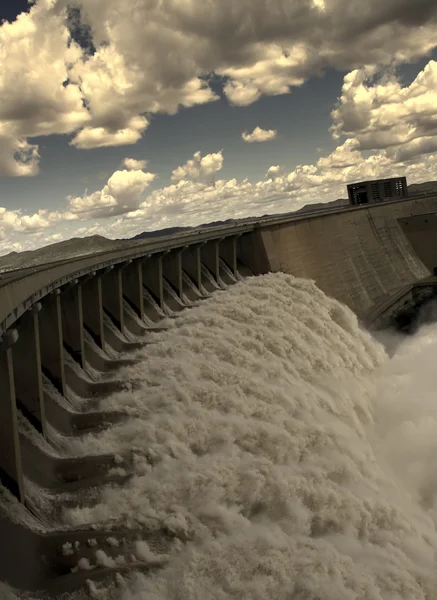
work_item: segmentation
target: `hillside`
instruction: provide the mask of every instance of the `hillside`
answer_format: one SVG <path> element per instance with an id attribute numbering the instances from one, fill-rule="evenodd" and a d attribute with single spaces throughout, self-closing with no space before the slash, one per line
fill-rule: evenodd
<path id="1" fill-rule="evenodd" d="M 410 196 L 428 194 L 433 194 L 437 193 L 437 181 L 432 181 L 418 184 L 413 184 L 408 186 L 408 191 Z"/>
<path id="2" fill-rule="evenodd" d="M 127 238 L 125 239 L 138 240 L 157 237 L 174 235 L 192 229 L 192 227 L 168 227 L 170 228 L 159 229 L 161 230 L 147 231 L 143 232 L 131 238 Z"/>
<path id="3" fill-rule="evenodd" d="M 55 243 L 33 251 L 27 251 L 19 253 L 13 252 L 0 257 L 0 270 L 4 270 L 17 269 L 34 266 L 43 263 L 52 262 L 61 259 L 65 259 L 101 251 L 112 248 L 118 245 L 124 245 L 119 241 L 110 240 L 102 236 L 95 235 L 83 238 L 73 238 L 61 242 Z"/>

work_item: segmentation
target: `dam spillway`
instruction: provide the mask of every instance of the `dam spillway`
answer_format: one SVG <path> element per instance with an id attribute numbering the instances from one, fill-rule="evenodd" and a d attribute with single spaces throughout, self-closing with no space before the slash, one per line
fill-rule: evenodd
<path id="1" fill-rule="evenodd" d="M 207 232 L 111 254 L 98 255 L 41 267 L 29 273 L 12 275 L 0 288 L 0 316 L 6 330 L 2 338 L 1 409 L 2 441 L 0 456 L 6 477 L 2 478 L 36 520 L 43 520 L 47 506 L 35 492 L 35 486 L 61 495 L 72 512 L 70 525 L 90 527 L 90 522 L 74 520 L 78 491 L 125 483 L 132 472 L 138 474 L 130 453 L 88 446 L 85 453 L 77 455 L 81 437 L 100 431 L 101 439 L 127 417 L 121 405 L 104 398 L 135 396 L 136 386 L 143 387 L 126 369 L 135 369 L 135 361 L 153 355 L 159 328 L 171 328 L 178 315 L 188 315 L 188 306 L 208 301 L 209 296 L 254 275 L 277 271 L 315 280 L 322 291 L 350 306 L 359 317 L 404 286 L 431 276 L 436 240 L 431 234 L 428 245 L 416 245 L 423 240 L 424 221 L 437 210 L 437 200 L 429 198 L 391 203 L 370 208 L 352 209 L 294 218 L 280 217 L 226 230 Z M 88 578 L 86 570 L 72 571 L 82 559 L 89 560 L 88 540 L 113 538 L 120 544 L 125 537 L 125 550 L 117 556 L 126 556 L 135 547 L 135 538 L 122 531 L 103 529 L 92 538 L 92 529 L 38 534 L 16 524 L 5 525 L 4 538 L 17 538 L 15 557 L 23 544 L 31 549 L 28 561 L 40 566 L 23 577 L 14 555 L 3 550 L 2 563 L 13 586 L 19 581 L 37 589 L 56 578 L 51 591 L 72 588 Z M 276 310 L 294 312 L 303 300 L 289 279 L 279 279 L 273 285 L 277 295 L 281 280 L 286 288 Z M 333 312 L 322 312 L 317 322 L 308 318 L 307 333 L 322 323 L 322 313 L 328 322 L 340 309 L 328 303 Z M 92 572 L 96 579 L 106 568 L 119 572 L 122 568 L 108 559 Z M 251 304 L 245 318 L 255 319 L 256 303 L 247 301 L 242 290 L 238 302 Z M 311 293 L 322 305 L 325 300 L 311 284 L 305 291 L 308 304 Z M 255 285 L 246 289 L 262 302 L 263 294 L 271 295 L 268 285 L 260 295 Z M 157 533 L 171 545 L 171 533 L 163 528 Z M 51 557 L 42 569 L 39 554 Z M 81 551 L 68 553 L 77 541 Z M 405 232 L 414 216 L 414 227 Z M 346 364 L 344 354 L 337 365 Z M 188 316 L 183 318 L 196 331 Z M 310 336 L 317 345 L 317 333 Z M 252 340 L 253 348 L 263 349 Z M 210 357 L 214 362 L 218 349 Z M 206 322 L 215 322 L 210 315 Z"/>

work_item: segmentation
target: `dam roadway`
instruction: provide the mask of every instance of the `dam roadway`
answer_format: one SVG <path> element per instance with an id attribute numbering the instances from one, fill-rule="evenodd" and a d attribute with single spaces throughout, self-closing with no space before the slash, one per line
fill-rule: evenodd
<path id="1" fill-rule="evenodd" d="M 97 411 L 98 399 L 123 388 L 123 381 L 117 380 L 117 369 L 130 362 L 124 354 L 148 344 L 151 333 L 158 331 L 164 318 L 173 317 L 197 301 L 244 278 L 276 271 L 314 280 L 321 290 L 350 307 L 366 325 L 391 310 L 393 303 L 400 304 L 419 287 L 434 288 L 437 265 L 437 196 L 405 199 L 361 207 L 319 210 L 309 214 L 285 215 L 224 227 L 217 227 L 128 245 L 120 248 L 5 273 L 0 281 L 0 477 L 2 483 L 21 504 L 19 519 L 10 519 L 6 508 L 0 503 L 0 579 L 25 590 L 45 590 L 53 594 L 79 587 L 90 577 L 89 571 L 72 573 L 68 555 L 59 549 L 78 544 L 75 560 L 88 557 L 92 551 L 81 543 L 91 537 L 105 539 L 109 532 L 50 530 L 50 516 L 32 501 L 27 482 L 58 494 L 67 491 L 79 502 L 86 490 L 107 484 L 122 485 L 124 476 L 113 473 L 120 461 L 128 474 L 130 456 L 103 455 L 77 458 L 61 458 L 43 446 L 51 446 L 51 428 L 68 437 L 103 429 L 123 419 L 123 413 Z M 111 531 L 111 537 L 127 539 L 125 553 L 129 554 L 131 533 Z M 94 568 L 93 578 L 105 577 L 109 570 Z M 23 550 L 30 568 L 23 574 Z M 24 428 L 17 408 L 28 423 Z"/>

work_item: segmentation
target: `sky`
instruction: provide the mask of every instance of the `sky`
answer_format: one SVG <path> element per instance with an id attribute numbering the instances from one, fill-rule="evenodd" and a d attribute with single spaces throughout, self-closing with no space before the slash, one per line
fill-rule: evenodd
<path id="1" fill-rule="evenodd" d="M 114 239 L 130 237 L 146 230 L 291 211 L 310 203 L 346 198 L 346 183 L 380 177 L 406 175 L 409 184 L 437 179 L 437 2 L 431 0 L 239 0 L 84 0 L 72 3 L 65 0 L 0 0 L 0 254 L 32 249 L 76 236 L 101 235 Z"/>

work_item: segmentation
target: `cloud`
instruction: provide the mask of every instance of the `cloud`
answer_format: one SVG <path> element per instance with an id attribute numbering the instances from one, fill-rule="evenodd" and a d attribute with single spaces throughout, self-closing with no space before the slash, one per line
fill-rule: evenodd
<path id="1" fill-rule="evenodd" d="M 70 211 L 55 211 L 49 212 L 46 210 L 42 211 L 47 215 L 47 218 L 50 223 L 54 223 L 66 221 L 73 221 L 78 219 L 78 215 Z"/>
<path id="2" fill-rule="evenodd" d="M 23 210 L 10 210 L 0 206 L 0 251 L 7 250 L 15 243 L 19 244 L 22 249 L 31 249 L 36 245 L 42 245 L 38 242 L 38 236 L 41 236 L 48 229 L 57 226 L 68 224 L 78 220 L 78 215 L 69 212 L 53 211 L 52 212 L 45 209 L 40 209 L 33 214 L 25 214 Z M 17 241 L 16 236 L 24 236 L 31 239 Z M 59 235 L 58 231 L 52 235 Z"/>
<path id="3" fill-rule="evenodd" d="M 339 169 L 343 170 L 350 167 L 355 167 L 361 163 L 363 159 L 361 152 L 358 150 L 359 146 L 358 140 L 354 138 L 348 139 L 340 146 L 338 146 L 329 156 L 320 158 L 317 162 L 317 167 L 320 169 Z"/>
<path id="4" fill-rule="evenodd" d="M 246 132 L 242 132 L 242 138 L 246 143 L 263 142 L 270 141 L 277 138 L 277 130 L 265 130 L 257 126 L 250 135 Z"/>
<path id="5" fill-rule="evenodd" d="M 379 72 L 374 68 L 366 67 L 352 72 L 345 76 L 341 96 L 337 106 L 332 113 L 333 124 L 331 130 L 335 139 L 345 135 L 355 138 L 356 147 L 362 150 L 371 150 L 386 149 L 388 154 L 396 162 L 408 161 L 424 154 L 437 151 L 437 62 L 431 60 L 410 85 L 403 87 L 395 72 Z"/>
<path id="6" fill-rule="evenodd" d="M 348 70 L 367 64 L 390 64 L 392 60 L 403 61 L 426 55 L 436 44 L 435 29 L 437 10 L 434 0 L 420 0 L 414 11 L 409 0 L 368 1 L 365 10 L 359 0 L 341 0 L 325 3 L 323 11 L 309 3 L 285 3 L 281 0 L 272 0 L 268 6 L 261 0 L 239 2 L 237 6 L 233 0 L 212 0 L 206 7 L 199 3 L 157 3 L 151 11 L 137 2 L 135 12 L 125 9 L 115 0 L 83 0 L 84 14 L 94 33 L 94 42 L 98 50 L 91 58 L 76 68 L 82 82 L 81 87 L 95 118 L 103 118 L 117 107 L 132 114 L 160 111 L 174 113 L 179 107 L 213 101 L 216 97 L 199 76 L 214 72 L 225 78 L 225 93 L 232 103 L 242 105 L 252 103 L 262 95 L 286 94 L 292 86 L 300 86 L 310 77 L 329 67 Z"/>
<path id="7" fill-rule="evenodd" d="M 140 198 L 142 193 L 149 185 L 155 179 L 156 175 L 151 173 L 145 173 L 141 171 L 116 171 L 109 179 L 106 187 L 109 192 L 117 201 L 122 206 L 135 209 L 139 204 Z"/>
<path id="8" fill-rule="evenodd" d="M 50 8 L 51 2 L 45 1 L 33 5 L 28 13 L 21 13 L 13 23 L 3 22 L 0 27 L 0 63 L 3 67 L 0 71 L 0 134 L 21 137 L 30 137 L 48 135 L 56 133 L 69 133 L 82 126 L 89 120 L 89 115 L 83 104 L 80 88 L 68 81 L 70 66 L 80 60 L 82 55 L 81 49 L 73 42 L 69 42 L 69 35 L 62 16 L 57 16 Z"/>
<path id="9" fill-rule="evenodd" d="M 131 158 L 125 158 L 122 164 L 129 170 L 142 170 L 146 168 L 149 161 L 145 160 L 139 160 Z"/>
<path id="10" fill-rule="evenodd" d="M 200 150 L 194 154 L 192 159 L 189 160 L 182 166 L 177 167 L 172 173 L 171 179 L 173 182 L 186 181 L 202 181 L 211 184 L 215 181 L 215 174 L 222 169 L 223 163 L 223 153 L 222 151 L 215 153 L 208 154 L 201 158 Z"/>
<path id="11" fill-rule="evenodd" d="M 35 175 L 38 171 L 38 147 L 27 142 L 27 138 L 55 134 L 69 133 L 86 124 L 90 117 L 83 105 L 81 91 L 77 85 L 62 85 L 69 77 L 69 66 L 81 58 L 81 50 L 75 43 L 68 43 L 68 32 L 61 17 L 54 14 L 50 9 L 50 3 L 46 1 L 33 5 L 28 14 L 22 13 L 13 23 L 3 22 L 0 26 L 0 120 L 1 151 L 0 156 L 0 173 L 12 176 Z"/>
<path id="12" fill-rule="evenodd" d="M 274 165 L 269 168 L 266 174 L 266 178 L 272 180 L 279 176 L 280 173 L 282 169 L 283 168 L 279 165 Z"/>
<path id="13" fill-rule="evenodd" d="M 123 159 L 124 170 L 115 171 L 100 190 L 78 197 L 68 197 L 65 209 L 57 211 L 43 209 L 27 215 L 23 211 L 0 209 L 0 250 L 10 249 L 15 243 L 26 249 L 43 242 L 42 233 L 51 228 L 56 228 L 55 232 L 45 237 L 45 241 L 58 239 L 52 236 L 98 233 L 112 237 L 127 237 L 145 229 L 155 229 L 172 225 L 196 225 L 204 222 L 295 210 L 308 203 L 346 197 L 345 183 L 357 180 L 407 174 L 409 183 L 435 178 L 437 156 L 432 154 L 436 148 L 436 63 L 432 60 L 409 86 L 402 86 L 394 68 L 380 69 L 370 66 L 354 70 L 345 76 L 341 96 L 332 114 L 334 139 L 346 138 L 329 155 L 320 157 L 315 164 L 300 165 L 288 172 L 284 165 L 274 165 L 269 168 L 264 179 L 259 182 L 216 179 L 224 163 L 224 151 L 202 155 L 200 151 L 172 172 L 171 185 L 143 194 L 157 175 L 144 172 L 148 162 L 130 158 Z M 3 173 L 17 174 L 18 167 L 32 175 L 38 167 L 38 148 L 21 138 L 5 137 L 0 162 Z M 58 228 L 70 226 L 74 228 L 67 235 Z M 257 127 L 248 137 L 264 131 Z M 99 219 L 90 226 L 88 220 Z"/>
<path id="14" fill-rule="evenodd" d="M 26 140 L 7 136 L 0 135 L 0 176 L 31 176 L 36 175 L 39 171 L 39 160 L 40 158 L 37 145 L 31 144 Z"/>
<path id="15" fill-rule="evenodd" d="M 70 212 L 77 215 L 81 218 L 87 218 L 98 217 L 102 218 L 124 213 L 134 210 L 139 207 L 141 200 L 141 196 L 144 191 L 157 176 L 152 173 L 148 173 L 138 170 L 118 170 L 113 173 L 102 190 L 98 190 L 90 194 L 85 193 L 82 197 L 68 197 L 68 208 Z"/>
<path id="16" fill-rule="evenodd" d="M 86 127 L 77 133 L 70 143 L 72 145 L 79 149 L 87 149 L 118 146 L 129 145 L 135 144 L 141 138 L 142 134 L 149 124 L 146 118 L 140 117 L 134 117 L 117 130 L 111 131 L 106 127 Z"/>
<path id="17" fill-rule="evenodd" d="M 80 0 L 80 18 L 76 15 L 74 40 L 71 35 L 70 0 L 40 0 L 12 23 L 3 22 L 0 27 L 0 135 L 9 140 L 6 154 L 10 156 L 17 144 L 24 144 L 33 137 L 57 134 L 73 134 L 71 144 L 79 149 L 124 145 L 136 143 L 147 129 L 151 115 L 159 113 L 175 114 L 179 109 L 215 101 L 220 97 L 209 86 L 211 73 L 222 78 L 225 95 L 231 104 L 242 106 L 253 103 L 262 96 L 283 94 L 329 68 L 351 70 L 353 79 L 365 63 L 369 74 L 375 66 L 412 61 L 425 56 L 436 46 L 437 6 L 434 0 L 385 0 L 370 0 L 364 4 L 359 0 L 336 0 L 332 2 L 288 2 L 273 0 L 267 4 L 262 0 L 211 0 L 207 5 L 195 2 L 163 2 L 148 4 L 134 0 L 127 6 L 117 0 Z M 31 167 L 23 168 L 2 157 L 0 168 L 12 175 L 29 175 L 37 172 L 34 161 Z M 349 118 L 345 107 L 338 119 L 353 132 L 360 124 L 356 110 L 349 104 Z M 423 144 L 414 141 L 411 152 L 432 148 L 434 142 L 424 139 Z M 80 45 L 78 31 L 86 26 L 86 43 Z M 419 136 L 407 129 L 404 134 L 412 142 Z M 381 132 L 381 146 L 388 143 Z"/>
<path id="18" fill-rule="evenodd" d="M 60 233 L 55 233 L 43 239 L 43 240 L 49 244 L 52 243 L 55 243 L 63 240 L 64 238 L 64 236 Z"/>
<path id="19" fill-rule="evenodd" d="M 26 233 L 31 232 L 35 232 L 48 227 L 50 224 L 47 218 L 47 210 L 42 209 L 32 215 L 23 215 L 21 210 L 9 210 L 3 207 L 0 207 L 0 230 L 4 233 L 12 231 Z"/>

